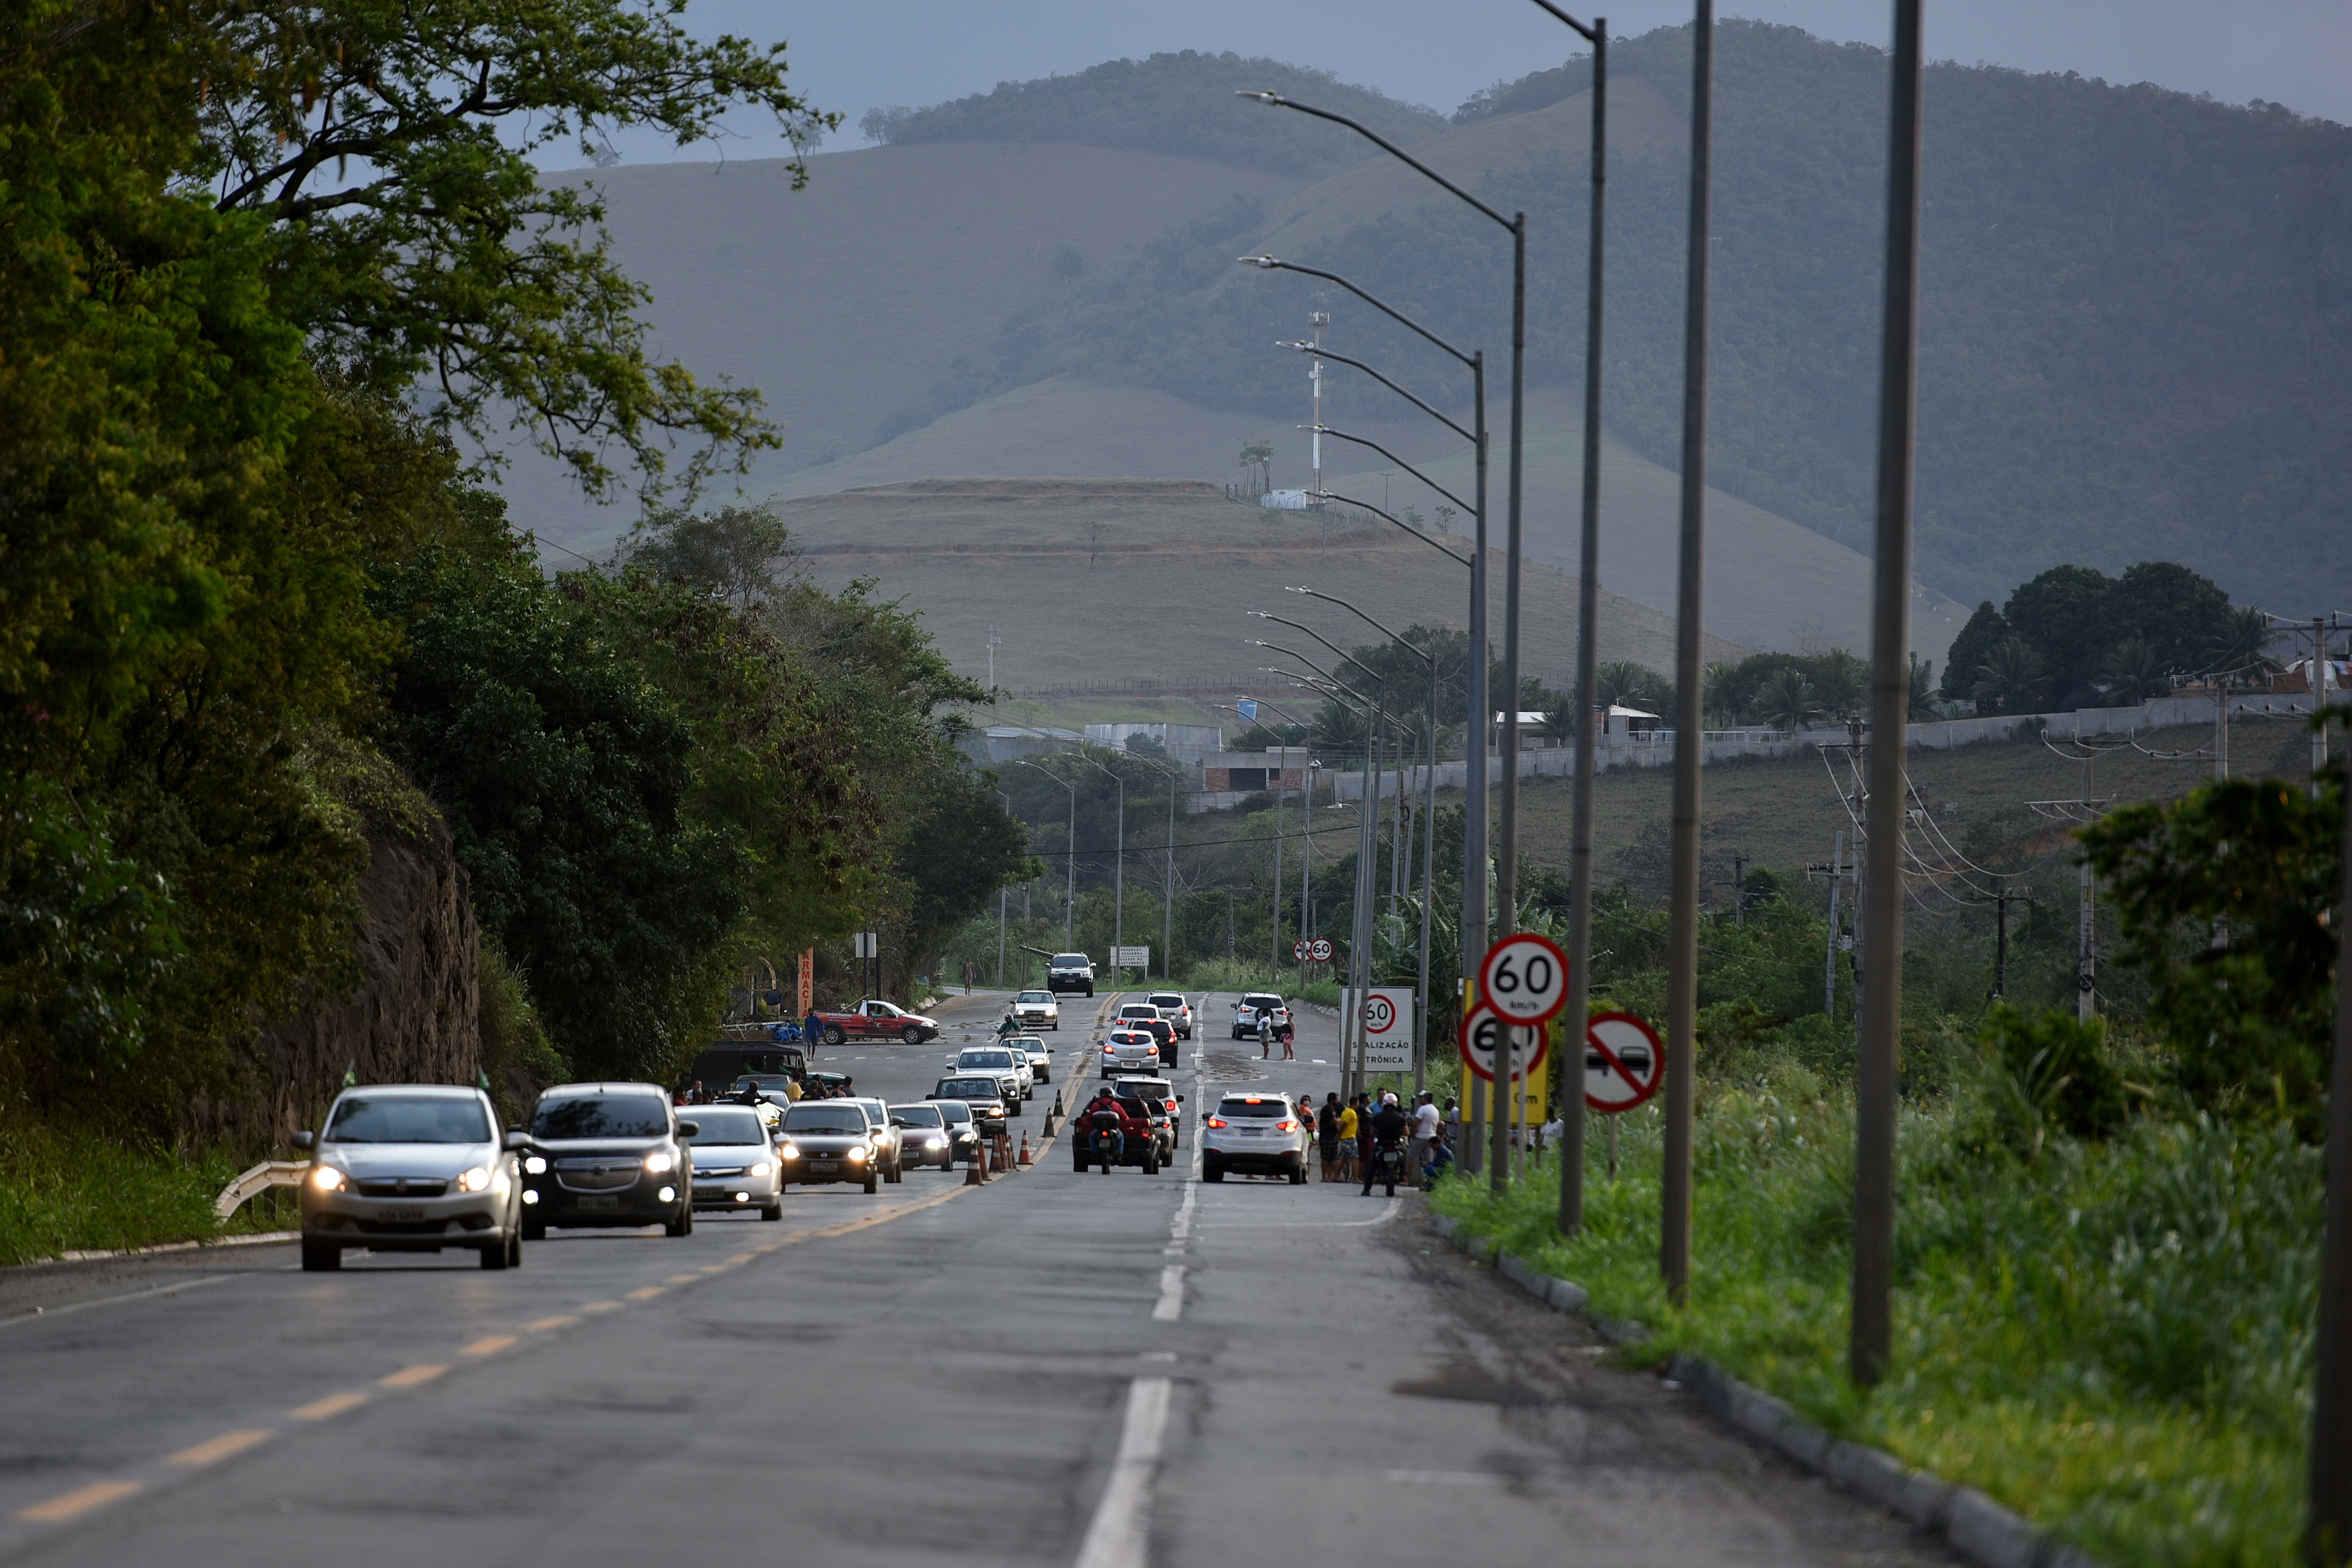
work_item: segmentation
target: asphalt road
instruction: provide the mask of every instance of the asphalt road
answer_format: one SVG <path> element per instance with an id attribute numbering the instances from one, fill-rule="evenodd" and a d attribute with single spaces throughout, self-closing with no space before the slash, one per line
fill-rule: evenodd
<path id="1" fill-rule="evenodd" d="M 1057 1142 L 1032 1166 L 977 1188 L 924 1171 L 871 1198 L 851 1186 L 793 1192 L 784 1224 L 706 1215 L 693 1234 L 562 1232 L 527 1247 L 520 1271 L 483 1273 L 470 1255 L 351 1257 L 338 1275 L 302 1275 L 286 1244 L 227 1247 L 0 1272 L 0 1561 L 193 1565 L 784 1563 L 1179 1565 L 1327 1561 L 1360 1564 L 1907 1564 L 1951 1562 L 1937 1548 L 1731 1436 L 1656 1376 L 1613 1367 L 1589 1335 L 1429 1237 L 1419 1200 L 1256 1180 L 1200 1184 L 1190 1133 L 1174 1169 L 1077 1173 Z M 1297 1063 L 1265 1062 L 1224 1037 L 1218 997 L 1179 1075 L 1189 1117 L 1228 1083 L 1319 1091 L 1337 1083 L 1331 1022 L 1303 1014 Z M 943 1010 L 948 1037 L 925 1047 L 846 1046 L 820 1062 L 895 1099 L 919 1096 L 966 1026 L 983 1038 L 996 1003 L 984 995 Z M 1074 1001 L 1056 1063 L 1082 1055 L 1086 1010 Z"/>

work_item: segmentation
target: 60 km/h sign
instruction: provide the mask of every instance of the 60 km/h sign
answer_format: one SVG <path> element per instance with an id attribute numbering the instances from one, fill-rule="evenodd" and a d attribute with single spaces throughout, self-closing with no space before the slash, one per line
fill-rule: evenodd
<path id="1" fill-rule="evenodd" d="M 1481 966 L 1478 994 L 1482 1005 L 1515 1023 L 1540 1024 L 1557 1016 L 1566 1003 L 1568 963 L 1560 948 L 1546 937 L 1529 931 L 1505 936 L 1492 944 Z"/>
<path id="2" fill-rule="evenodd" d="M 1662 1078 L 1664 1053 L 1655 1033 L 1645 1021 L 1629 1013 L 1612 1012 L 1593 1016 L 1589 1021 L 1585 1066 L 1585 1094 L 1588 1106 L 1598 1112 L 1617 1113 L 1637 1108 L 1654 1093 Z"/>
<path id="3" fill-rule="evenodd" d="M 1542 1064 L 1548 1053 L 1549 1030 L 1541 1025 L 1522 1025 L 1502 1018 L 1482 1003 L 1465 1016 L 1459 1031 L 1465 1066 L 1477 1077 L 1490 1080 L 1495 1078 L 1496 1059 L 1507 1028 L 1510 1031 L 1511 1077 L 1514 1082 L 1530 1077 Z"/>

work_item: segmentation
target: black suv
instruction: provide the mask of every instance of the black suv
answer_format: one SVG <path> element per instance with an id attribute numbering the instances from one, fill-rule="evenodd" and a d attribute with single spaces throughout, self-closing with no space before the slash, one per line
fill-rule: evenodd
<path id="1" fill-rule="evenodd" d="M 523 1160 L 523 1239 L 542 1239 L 548 1228 L 662 1225 L 672 1237 L 691 1234 L 693 1218 L 690 1152 L 686 1142 L 698 1129 L 692 1121 L 680 1121 L 667 1096 L 653 1085 L 633 1083 L 581 1083 L 551 1087 L 541 1095 L 531 1112 Z"/>

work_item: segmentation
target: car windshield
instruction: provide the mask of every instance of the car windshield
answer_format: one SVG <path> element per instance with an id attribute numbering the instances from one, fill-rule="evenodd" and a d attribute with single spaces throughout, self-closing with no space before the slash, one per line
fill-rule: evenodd
<path id="1" fill-rule="evenodd" d="M 535 1109 L 530 1131 L 532 1137 L 554 1141 L 581 1139 L 659 1137 L 670 1130 L 667 1109 L 663 1101 L 643 1095 L 595 1095 L 544 1100 Z"/>
<path id="2" fill-rule="evenodd" d="M 1283 1005 L 1282 999 L 1277 995 L 1258 994 L 1246 995 L 1242 1000 L 1242 1006 L 1254 1009 L 1266 1007 L 1280 1008 Z"/>
<path id="3" fill-rule="evenodd" d="M 698 1124 L 698 1130 L 691 1141 L 699 1145 L 763 1144 L 767 1140 L 765 1124 L 756 1112 L 747 1108 L 695 1107 L 690 1119 Z"/>
<path id="4" fill-rule="evenodd" d="M 1222 1101 L 1217 1114 L 1225 1118 L 1282 1118 L 1291 1114 L 1290 1106 L 1278 1099 L 1234 1099 Z"/>
<path id="5" fill-rule="evenodd" d="M 1130 1077 L 1124 1080 L 1125 1086 L 1139 1096 L 1152 1096 L 1163 1100 L 1173 1098 L 1172 1086 L 1165 1080 L 1144 1079 Z"/>
<path id="6" fill-rule="evenodd" d="M 783 1131 L 809 1133 L 864 1134 L 868 1127 L 865 1111 L 858 1107 L 803 1103 L 795 1105 L 787 1111 L 782 1123 Z"/>
<path id="7" fill-rule="evenodd" d="M 940 1095 L 960 1098 L 995 1099 L 999 1092 L 999 1086 L 994 1079 L 957 1079 L 942 1081 L 938 1091 Z"/>
<path id="8" fill-rule="evenodd" d="M 937 1108 L 945 1124 L 951 1125 L 969 1124 L 972 1119 L 969 1106 L 959 1100 L 941 1102 Z"/>
<path id="9" fill-rule="evenodd" d="M 345 1097 L 338 1102 L 325 1136 L 329 1142 L 398 1143 L 481 1143 L 491 1138 L 488 1121 L 478 1101 L 441 1097 L 371 1094 Z"/>
<path id="10" fill-rule="evenodd" d="M 1156 994 L 1150 998 L 1152 1005 L 1159 1007 L 1181 1008 L 1184 1005 L 1184 999 L 1181 995 L 1171 994 Z"/>
<path id="11" fill-rule="evenodd" d="M 1090 962 L 1087 954 L 1080 953 L 1066 953 L 1055 955 L 1051 963 L 1056 967 L 1080 967 L 1087 965 Z"/>
<path id="12" fill-rule="evenodd" d="M 1051 1004 L 1055 1001 L 1052 993 L 1042 991 L 1025 991 L 1019 994 L 1018 1002 L 1024 1004 Z"/>
<path id="13" fill-rule="evenodd" d="M 961 1053 L 958 1065 L 967 1068 L 1007 1068 L 1014 1065 L 1011 1053 L 1002 1049 L 969 1050 Z"/>
<path id="14" fill-rule="evenodd" d="M 940 1110 L 935 1105 L 902 1105 L 890 1108 L 891 1116 L 909 1127 L 938 1127 L 942 1125 Z"/>

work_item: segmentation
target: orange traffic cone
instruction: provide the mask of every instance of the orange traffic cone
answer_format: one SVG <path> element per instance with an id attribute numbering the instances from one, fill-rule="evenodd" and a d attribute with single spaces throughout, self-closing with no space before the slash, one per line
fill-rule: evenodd
<path id="1" fill-rule="evenodd" d="M 965 1184 L 969 1186 L 983 1184 L 986 1179 L 986 1145 L 983 1141 L 975 1150 L 972 1160 L 968 1165 Z"/>
<path id="2" fill-rule="evenodd" d="M 1024 1127 L 1017 1162 L 1020 1165 L 1029 1165 L 1034 1163 L 1029 1145 L 1028 1135 Z"/>

